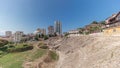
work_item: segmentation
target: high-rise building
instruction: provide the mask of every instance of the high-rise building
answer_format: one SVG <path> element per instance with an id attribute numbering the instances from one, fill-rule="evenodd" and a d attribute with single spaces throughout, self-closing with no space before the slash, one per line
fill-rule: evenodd
<path id="1" fill-rule="evenodd" d="M 6 36 L 7 37 L 11 37 L 12 35 L 12 31 L 7 31 L 5 32 Z"/>
<path id="2" fill-rule="evenodd" d="M 50 35 L 54 35 L 54 26 L 49 26 L 48 29 L 48 34 Z"/>
<path id="3" fill-rule="evenodd" d="M 54 32 L 59 35 L 63 34 L 62 33 L 62 23 L 59 21 L 55 21 L 55 25 L 54 29 L 55 31 Z"/>

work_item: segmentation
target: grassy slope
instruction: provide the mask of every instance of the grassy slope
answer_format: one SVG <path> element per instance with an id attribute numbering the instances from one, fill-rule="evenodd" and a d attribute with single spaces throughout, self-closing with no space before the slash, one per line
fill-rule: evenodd
<path id="1" fill-rule="evenodd" d="M 19 68 L 22 68 L 22 63 L 26 60 L 28 60 L 28 57 L 30 61 L 32 61 L 37 58 L 41 57 L 42 55 L 46 54 L 46 52 L 47 50 L 40 49 L 38 50 L 32 51 L 34 50 L 24 52 L 16 53 L 11 53 L 6 55 L 1 58 L 0 59 L 0 68 L 2 66 L 4 68 L 17 68 L 15 67 Z"/>

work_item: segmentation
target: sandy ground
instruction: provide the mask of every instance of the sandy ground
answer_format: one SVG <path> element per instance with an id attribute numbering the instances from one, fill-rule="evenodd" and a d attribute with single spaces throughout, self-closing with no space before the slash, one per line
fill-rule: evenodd
<path id="1" fill-rule="evenodd" d="M 83 36 L 79 37 L 71 37 L 64 40 L 62 38 L 61 41 L 62 43 L 57 44 L 56 46 L 59 45 L 61 46 L 57 49 L 59 56 L 59 60 L 56 65 L 56 68 L 120 68 L 120 37 L 113 37 L 97 36 L 98 37 L 90 36 Z"/>

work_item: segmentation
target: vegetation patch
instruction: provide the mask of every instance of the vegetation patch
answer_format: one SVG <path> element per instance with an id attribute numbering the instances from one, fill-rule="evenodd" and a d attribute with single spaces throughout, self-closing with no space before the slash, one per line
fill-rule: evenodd
<path id="1" fill-rule="evenodd" d="M 35 61 L 34 60 L 39 58 L 46 54 L 47 52 L 47 50 L 43 49 L 39 49 L 34 52 L 34 55 L 31 56 L 31 61 Z"/>
<path id="2" fill-rule="evenodd" d="M 19 68 L 22 68 L 22 64 L 26 59 L 27 55 L 31 52 L 25 51 L 27 52 L 14 53 L 9 53 L 0 58 L 0 64 L 2 67 L 3 68 L 17 68 L 15 67 Z"/>
<path id="3" fill-rule="evenodd" d="M 54 51 L 49 51 L 48 55 L 50 56 L 52 60 L 58 60 L 59 57 L 58 56 L 56 52 Z"/>
<path id="4" fill-rule="evenodd" d="M 49 51 L 47 56 L 44 60 L 45 64 L 46 63 L 52 62 L 58 60 L 59 57 L 58 56 L 56 52 L 54 51 Z"/>
<path id="5" fill-rule="evenodd" d="M 42 49 L 48 49 L 50 47 L 46 46 L 48 45 L 42 42 L 40 43 L 39 43 L 38 47 Z"/>
<path id="6" fill-rule="evenodd" d="M 17 44 L 9 43 L 11 44 L 7 44 L 0 47 L 0 67 L 5 68 L 24 68 L 22 66 L 23 62 L 28 61 L 34 61 L 39 58 L 45 55 L 48 55 L 48 59 L 47 57 L 46 62 L 56 60 L 57 59 L 56 56 L 57 56 L 55 52 L 50 52 L 48 49 L 48 48 L 45 43 L 41 43 L 39 44 L 40 48 L 41 49 L 33 49 L 33 46 L 32 46 L 28 44 L 22 43 Z"/>
<path id="7" fill-rule="evenodd" d="M 47 50 L 43 49 L 39 49 L 35 50 L 36 51 L 32 50 L 23 52 L 13 53 L 9 53 L 0 58 L 0 65 L 4 68 L 23 68 L 22 65 L 24 61 L 34 61 L 34 60 L 39 58 L 46 54 L 47 54 Z"/>

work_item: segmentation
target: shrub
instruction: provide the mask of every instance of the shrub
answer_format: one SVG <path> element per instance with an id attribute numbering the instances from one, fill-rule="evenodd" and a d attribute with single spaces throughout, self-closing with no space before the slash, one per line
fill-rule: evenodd
<path id="1" fill-rule="evenodd" d="M 47 40 L 48 38 L 48 36 L 46 35 L 44 35 L 44 40 Z"/>
<path id="2" fill-rule="evenodd" d="M 66 33 L 65 36 L 66 37 L 70 34 L 68 33 Z"/>
<path id="3" fill-rule="evenodd" d="M 4 47 L 0 47 L 1 52 L 2 51 L 6 51 L 8 47 L 6 46 L 2 46 Z"/>
<path id="4" fill-rule="evenodd" d="M 5 52 L 2 51 L 0 51 L 0 55 L 1 55 Z"/>
<path id="5" fill-rule="evenodd" d="M 14 52 L 21 52 L 33 49 L 33 46 L 25 46 L 21 47 L 9 48 L 8 47 L 7 52 L 11 53 Z"/>
<path id="6" fill-rule="evenodd" d="M 38 46 L 43 49 L 48 49 L 48 46 L 44 45 L 40 45 L 42 46 Z"/>
<path id="7" fill-rule="evenodd" d="M 4 47 L 3 46 L 8 44 L 8 42 L 9 41 L 0 39 L 0 47 Z"/>
<path id="8" fill-rule="evenodd" d="M 15 48 L 15 46 L 13 45 L 8 45 L 10 49 L 11 48 Z"/>
<path id="9" fill-rule="evenodd" d="M 29 45 L 27 44 L 23 44 L 24 47 L 27 47 Z"/>

